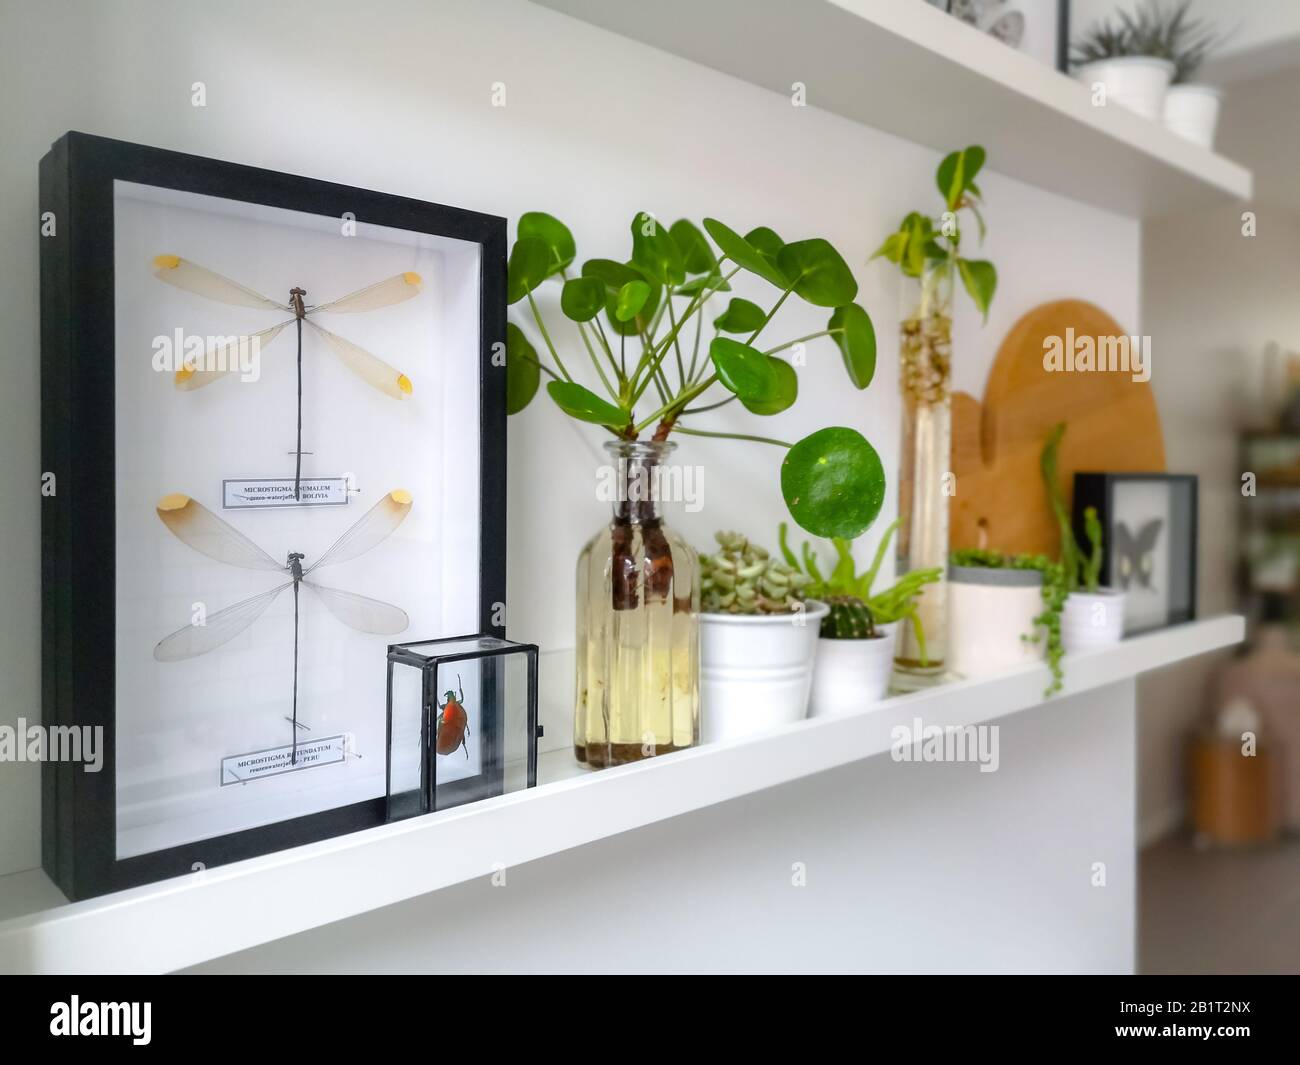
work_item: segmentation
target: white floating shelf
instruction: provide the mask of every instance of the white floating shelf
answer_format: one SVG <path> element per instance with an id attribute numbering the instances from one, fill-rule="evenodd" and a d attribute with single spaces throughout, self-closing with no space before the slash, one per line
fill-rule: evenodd
<path id="1" fill-rule="evenodd" d="M 1141 217 L 1177 212 L 1252 195 L 1252 172 L 1117 105 L 1096 108 L 1087 87 L 919 0 L 655 0 L 534 0 L 540 4 L 787 96 L 796 81 L 807 86 L 807 103 L 941 151 L 982 143 L 995 171 L 1123 215 Z"/>
<path id="2" fill-rule="evenodd" d="M 9 919 L 0 924 L 0 973 L 172 971 L 480 877 L 489 877 L 500 864 L 511 867 L 889 751 L 892 727 L 920 717 L 928 723 L 965 727 L 1041 706 L 1044 712 L 1069 712 L 1068 695 L 1132 679 L 1136 674 L 1242 641 L 1244 619 L 1226 615 L 1127 640 L 1115 647 L 1065 659 L 1065 692 L 1044 703 L 1048 669 L 1040 664 L 981 681 L 965 681 L 890 699 L 850 715 L 805 721 L 743 741 L 705 746 L 597 773 L 580 770 L 567 749 L 543 756 L 542 783 L 537 788 L 78 903 L 67 904 L 40 870 L 0 878 L 0 900 Z"/>

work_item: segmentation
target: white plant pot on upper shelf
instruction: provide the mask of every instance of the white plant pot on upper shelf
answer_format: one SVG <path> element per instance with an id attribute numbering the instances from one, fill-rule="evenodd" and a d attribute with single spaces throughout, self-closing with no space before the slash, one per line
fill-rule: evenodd
<path id="1" fill-rule="evenodd" d="M 760 733 L 806 717 L 821 621 L 830 610 L 824 602 L 809 600 L 801 614 L 781 615 L 700 614 L 701 658 L 700 662 L 701 738 L 706 743 L 726 741 Z"/>
<path id="2" fill-rule="evenodd" d="M 1042 596 L 1042 575 L 1040 571 L 1006 568 L 950 566 L 948 576 L 948 665 L 953 672 L 964 678 L 987 677 L 1044 659 L 1046 642 L 1036 620 L 1044 611 Z"/>
<path id="3" fill-rule="evenodd" d="M 1167 128 L 1182 137 L 1208 149 L 1213 148 L 1222 99 L 1222 91 L 1208 85 L 1178 84 L 1170 87 L 1166 94 L 1163 108 L 1164 122 Z"/>
<path id="4" fill-rule="evenodd" d="M 1060 625 L 1062 647 L 1065 652 L 1083 651 L 1119 643 L 1123 636 L 1125 593 L 1107 588 L 1101 588 L 1096 592 L 1075 591 L 1067 596 L 1062 611 Z"/>
<path id="5" fill-rule="evenodd" d="M 887 696 L 895 655 L 897 622 L 876 626 L 877 637 L 865 639 L 843 639 L 819 638 L 808 717 L 816 717 L 843 714 L 877 703 Z"/>
<path id="6" fill-rule="evenodd" d="M 1085 64 L 1077 69 L 1075 76 L 1090 87 L 1101 86 L 1105 106 L 1118 104 L 1155 121 L 1163 121 L 1165 97 L 1175 71 L 1175 65 L 1168 60 L 1146 56 L 1127 56 L 1100 60 Z"/>

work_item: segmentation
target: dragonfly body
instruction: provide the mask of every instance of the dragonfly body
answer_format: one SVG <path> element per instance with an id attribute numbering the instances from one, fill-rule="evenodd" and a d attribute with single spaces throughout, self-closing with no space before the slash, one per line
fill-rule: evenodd
<path id="1" fill-rule="evenodd" d="M 412 298 L 420 293 L 423 279 L 414 271 L 401 273 L 324 304 L 312 306 L 305 303 L 306 290 L 298 285 L 289 289 L 289 302 L 281 303 L 177 255 L 167 254 L 153 258 L 154 274 L 162 282 L 228 305 L 276 310 L 293 316 L 248 336 L 222 337 L 204 354 L 202 364 L 187 360 L 175 373 L 175 386 L 185 392 L 201 388 L 230 373 L 241 361 L 230 357 L 232 348 L 243 350 L 255 343 L 258 352 L 273 341 L 286 326 L 294 323 L 297 337 L 297 438 L 295 454 L 295 499 L 300 497 L 302 442 L 302 340 L 304 323 L 310 326 L 348 369 L 374 388 L 402 401 L 414 391 L 408 376 L 365 349 L 321 326 L 314 318 L 320 313 L 355 313 L 383 308 Z"/>
<path id="2" fill-rule="evenodd" d="M 291 551 L 282 565 L 248 538 L 188 496 L 179 493 L 165 496 L 155 508 L 160 519 L 178 539 L 209 558 L 242 568 L 277 572 L 289 580 L 182 628 L 161 640 L 154 649 L 154 658 L 165 663 L 202 655 L 224 644 L 251 626 L 287 588 L 293 588 L 294 606 L 293 714 L 294 734 L 293 758 L 296 762 L 297 722 L 297 696 L 300 588 L 304 586 L 312 590 L 332 615 L 349 627 L 365 633 L 392 635 L 405 630 L 410 620 L 401 608 L 375 599 L 319 584 L 312 575 L 321 567 L 350 560 L 364 554 L 390 535 L 403 522 L 413 503 L 410 494 L 399 489 L 387 493 L 332 544 L 314 563 L 304 568 L 305 553 Z"/>

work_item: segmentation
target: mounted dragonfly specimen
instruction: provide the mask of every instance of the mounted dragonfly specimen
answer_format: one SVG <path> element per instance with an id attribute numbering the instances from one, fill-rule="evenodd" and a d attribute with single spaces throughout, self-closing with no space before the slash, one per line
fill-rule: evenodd
<path id="1" fill-rule="evenodd" d="M 190 497 L 178 493 L 165 496 L 156 507 L 159 518 L 176 537 L 195 550 L 218 561 L 246 569 L 263 570 L 289 576 L 287 581 L 206 617 L 202 623 L 187 625 L 161 640 L 154 649 L 154 658 L 161 662 L 176 661 L 202 655 L 226 643 L 253 624 L 285 590 L 292 588 L 294 605 L 293 704 L 293 745 L 290 762 L 296 764 L 298 721 L 298 673 L 300 586 L 307 586 L 337 619 L 359 632 L 392 636 L 405 630 L 410 620 L 404 611 L 393 605 L 348 591 L 325 587 L 309 577 L 321 568 L 354 559 L 381 543 L 400 525 L 410 511 L 412 500 L 409 493 L 401 489 L 389 492 L 341 536 L 316 561 L 304 567 L 305 554 L 290 550 L 282 564 L 259 546 Z"/>
<path id="2" fill-rule="evenodd" d="M 259 351 L 274 340 L 286 326 L 295 325 L 297 337 L 297 429 L 295 453 L 294 497 L 300 499 L 302 443 L 303 324 L 309 325 L 348 369 L 374 388 L 398 400 L 411 396 L 414 386 L 405 374 L 361 347 L 321 326 L 314 317 L 321 313 L 356 313 L 384 308 L 412 298 L 421 292 L 422 277 L 414 272 L 403 272 L 331 301 L 313 305 L 305 302 L 306 290 L 296 286 L 290 288 L 288 302 L 281 303 L 177 255 L 165 254 L 153 258 L 154 276 L 168 284 L 218 302 L 236 306 L 273 310 L 293 315 L 286 320 L 250 335 L 217 339 L 204 354 L 201 365 L 188 358 L 175 373 L 176 388 L 187 391 L 203 387 L 239 368 L 237 359 L 231 359 L 232 349 L 245 350 L 254 343 Z"/>

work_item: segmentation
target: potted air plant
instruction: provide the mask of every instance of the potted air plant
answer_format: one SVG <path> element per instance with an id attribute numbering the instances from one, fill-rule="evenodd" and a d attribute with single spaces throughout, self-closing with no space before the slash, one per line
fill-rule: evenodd
<path id="1" fill-rule="evenodd" d="M 1101 86 L 1103 103 L 1115 102 L 1152 120 L 1162 121 L 1166 94 L 1176 72 L 1176 64 L 1168 57 L 1164 35 L 1165 17 L 1156 0 L 1149 0 L 1133 12 L 1121 11 L 1114 16 L 1093 23 L 1088 30 L 1073 42 L 1071 60 L 1077 78 L 1090 86 Z"/>
<path id="2" fill-rule="evenodd" d="M 839 349 L 849 384 L 865 389 L 874 374 L 876 343 L 871 318 L 856 301 L 859 285 L 834 246 L 819 238 L 786 242 L 765 226 L 742 235 L 715 219 L 704 219 L 703 231 L 686 218 L 665 226 L 647 211 L 633 217 L 627 258 L 579 260 L 569 228 L 547 213 L 529 212 L 520 218 L 506 273 L 507 300 L 539 339 L 539 351 L 515 320 L 506 327 L 507 412 L 520 414 L 536 394 L 545 375 L 547 397 L 569 417 L 604 429 L 618 487 L 611 516 L 578 557 L 575 756 L 590 766 L 602 767 L 692 746 L 699 738 L 698 662 L 700 577 L 695 554 L 665 523 L 658 489 L 667 455 L 681 436 L 725 437 L 776 447 L 782 452 L 778 479 L 793 520 L 815 535 L 855 536 L 872 524 L 883 502 L 884 478 L 879 455 L 856 429 L 829 426 L 791 444 L 764 434 L 722 432 L 708 426 L 709 411 L 735 402 L 759 419 L 781 414 L 797 399 L 798 373 L 784 352 L 823 336 Z M 810 335 L 772 340 L 773 320 L 790 296 L 828 312 L 826 328 Z M 717 299 L 742 281 L 771 289 L 765 306 L 733 294 L 722 313 L 711 315 Z M 558 311 L 543 302 L 546 285 L 558 286 Z"/>
<path id="3" fill-rule="evenodd" d="M 701 732 L 706 743 L 743 737 L 804 718 L 807 708 L 819 627 L 829 610 L 826 604 L 805 598 L 810 579 L 737 532 L 717 532 L 718 551 L 699 555 L 702 589 L 700 623 Z"/>
<path id="4" fill-rule="evenodd" d="M 1122 640 L 1125 596 L 1122 591 L 1100 586 L 1100 573 L 1103 559 L 1103 533 L 1096 509 L 1088 506 L 1083 513 L 1084 534 L 1089 542 L 1088 552 L 1082 550 L 1071 523 L 1059 481 L 1057 466 L 1059 447 L 1066 431 L 1065 422 L 1054 428 L 1041 455 L 1041 471 L 1048 499 L 1060 532 L 1060 567 L 1067 594 L 1063 604 L 1060 621 L 1060 634 L 1063 651 L 1071 652 L 1112 645 Z"/>
<path id="5" fill-rule="evenodd" d="M 821 623 L 809 716 L 822 716 L 845 713 L 885 698 L 893 669 L 897 629 L 902 621 L 910 626 L 917 641 L 923 662 L 927 656 L 924 631 L 917 609 L 917 596 L 926 585 L 941 580 L 944 570 L 937 568 L 910 571 L 889 588 L 878 592 L 872 589 L 891 540 L 902 519 L 897 519 L 884 532 L 869 569 L 859 576 L 849 540 L 832 538 L 836 561 L 828 576 L 823 576 L 821 565 L 809 543 L 804 542 L 798 558 L 787 544 L 787 524 L 780 525 L 779 544 L 787 565 L 809 577 L 808 594 L 828 604 L 829 612 Z"/>

